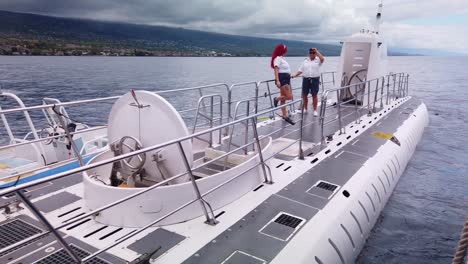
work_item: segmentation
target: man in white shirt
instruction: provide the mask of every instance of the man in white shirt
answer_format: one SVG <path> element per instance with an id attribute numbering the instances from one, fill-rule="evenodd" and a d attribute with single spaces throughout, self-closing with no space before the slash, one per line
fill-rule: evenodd
<path id="1" fill-rule="evenodd" d="M 324 61 L 323 55 L 315 48 L 311 48 L 309 51 L 309 56 L 303 62 L 298 71 L 290 77 L 294 78 L 302 74 L 303 78 L 302 88 L 302 92 L 304 112 L 307 112 L 308 106 L 308 94 L 312 93 L 314 116 L 318 116 L 317 110 L 318 100 L 317 95 L 319 91 L 320 77 L 320 68 Z"/>

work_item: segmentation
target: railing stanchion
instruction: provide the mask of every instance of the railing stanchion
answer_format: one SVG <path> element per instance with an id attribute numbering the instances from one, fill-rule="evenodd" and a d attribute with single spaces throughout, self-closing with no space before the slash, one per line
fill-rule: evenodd
<path id="1" fill-rule="evenodd" d="M 357 90 L 358 84 L 354 84 L 354 89 L 355 91 L 354 96 L 355 94 L 354 99 L 355 111 L 356 119 L 355 123 L 358 124 L 360 123 L 360 114 L 358 108 L 358 101 Z"/>
<path id="2" fill-rule="evenodd" d="M 407 74 L 406 87 L 406 95 L 404 96 L 408 96 L 409 94 L 409 74 Z"/>
<path id="3" fill-rule="evenodd" d="M 245 127 L 244 144 L 247 144 L 248 140 L 248 136 L 249 124 L 250 119 L 246 119 L 248 120 L 245 120 Z M 249 99 L 246 103 L 246 116 L 249 116 L 250 110 L 250 101 Z M 244 154 L 247 155 L 248 151 L 248 147 L 247 145 L 244 149 Z"/>
<path id="4" fill-rule="evenodd" d="M 387 91 L 386 98 L 386 105 L 390 104 L 389 103 L 389 92 L 390 80 L 390 76 L 392 75 L 388 75 L 387 78 L 387 83 L 386 87 L 387 85 L 387 89 L 386 93 Z"/>
<path id="5" fill-rule="evenodd" d="M 271 175 L 271 173 L 269 178 L 267 174 L 266 165 L 263 156 L 261 145 L 257 129 L 257 125 L 255 121 L 255 119 L 253 119 L 251 123 L 252 123 L 252 127 L 257 147 L 257 151 L 259 155 L 260 162 L 261 164 L 265 182 L 267 184 L 273 184 L 273 180 Z"/>
<path id="6" fill-rule="evenodd" d="M 367 101 L 368 116 L 371 116 L 372 115 L 370 107 L 370 102 L 371 86 L 371 81 L 368 81 L 367 84 L 367 91 L 368 89 L 367 95 L 368 99 L 367 97 L 368 101 L 367 99 L 368 103 Z"/>
<path id="7" fill-rule="evenodd" d="M 81 263 L 81 261 L 79 257 L 73 252 L 67 243 L 59 233 L 49 222 L 39 211 L 30 200 L 26 197 L 25 196 L 23 192 L 19 190 L 14 191 L 16 194 L 38 219 L 42 224 L 44 224 L 47 229 L 54 235 L 57 240 L 63 247 L 67 253 L 68 253 L 75 263 Z"/>
<path id="8" fill-rule="evenodd" d="M 384 94 L 385 80 L 385 76 L 383 76 L 382 79 L 381 92 L 380 103 L 380 107 L 382 110 L 383 106 L 383 100 Z"/>
<path id="9" fill-rule="evenodd" d="M 199 200 L 204 214 L 206 218 L 206 219 L 205 223 L 211 225 L 215 225 L 218 223 L 215 218 L 212 210 L 210 205 L 203 198 L 197 184 L 190 165 L 186 156 L 184 149 L 183 149 L 181 141 L 177 142 L 178 146 L 188 173 L 198 200 Z M 210 212 L 208 212 L 207 205 L 208 207 Z"/>
<path id="10" fill-rule="evenodd" d="M 338 116 L 338 120 L 340 132 L 340 135 L 343 134 L 342 122 L 341 107 L 341 102 L 340 98 L 341 100 L 340 90 L 337 90 L 337 104 Z"/>
<path id="11" fill-rule="evenodd" d="M 372 109 L 372 113 L 373 113 L 377 112 L 375 110 L 375 106 L 376 102 L 378 99 L 379 82 L 380 79 L 377 79 L 376 82 L 375 96 L 374 97 Z"/>
<path id="12" fill-rule="evenodd" d="M 300 160 L 304 160 L 304 152 L 302 147 L 303 137 L 303 129 L 304 111 L 304 105 L 303 107 L 304 102 L 302 100 L 300 106 L 301 112 L 300 129 L 299 149 L 299 158 Z"/>
<path id="13" fill-rule="evenodd" d="M 211 96 L 210 101 L 210 118 L 209 120 L 210 124 L 210 128 L 213 128 L 214 122 L 214 98 L 215 97 Z M 209 146 L 212 147 L 213 145 L 213 132 L 210 132 L 209 137 Z"/>
<path id="14" fill-rule="evenodd" d="M 329 91 L 323 91 L 322 96 L 320 111 L 320 122 L 319 120 L 321 127 L 321 146 L 324 147 L 326 143 L 325 138 L 324 131 L 326 106 L 328 99 L 328 95 Z"/>
<path id="15" fill-rule="evenodd" d="M 324 86 L 323 73 L 320 73 L 320 83 L 322 87 L 322 92 L 324 90 Z"/>
<path id="16" fill-rule="evenodd" d="M 392 99 L 395 100 L 396 96 L 396 90 L 395 92 L 396 86 L 396 80 L 397 76 L 395 73 L 393 76 L 393 86 Z"/>

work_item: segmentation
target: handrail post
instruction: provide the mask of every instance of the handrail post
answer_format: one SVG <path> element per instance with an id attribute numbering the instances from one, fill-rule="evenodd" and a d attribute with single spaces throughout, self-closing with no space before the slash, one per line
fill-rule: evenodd
<path id="1" fill-rule="evenodd" d="M 259 113 L 258 112 L 258 107 L 259 91 L 259 84 L 257 81 L 255 84 L 255 106 L 254 104 L 255 110 L 255 114 Z"/>
<path id="2" fill-rule="evenodd" d="M 233 85 L 231 85 L 228 89 L 228 95 L 227 108 L 228 106 L 227 113 L 227 123 L 229 123 L 230 122 L 232 117 L 231 116 L 232 98 L 232 89 Z M 225 130 L 225 135 L 226 137 L 229 133 L 229 127 L 226 127 Z"/>
<path id="3" fill-rule="evenodd" d="M 323 73 L 320 73 L 320 83 L 322 87 L 322 92 L 324 89 L 324 84 L 323 77 Z"/>
<path id="4" fill-rule="evenodd" d="M 335 72 L 332 72 L 333 88 L 334 86 L 335 88 Z"/>
<path id="5" fill-rule="evenodd" d="M 376 82 L 376 87 L 375 94 L 373 102 L 372 112 L 374 113 L 376 112 L 375 109 L 375 105 L 378 98 L 379 82 L 380 79 L 377 79 Z"/>
<path id="6" fill-rule="evenodd" d="M 368 111 L 368 116 L 371 116 L 372 115 L 370 107 L 370 102 L 371 86 L 371 81 L 368 81 L 367 84 L 368 91 L 367 93 L 368 101 L 367 105 Z"/>
<path id="7" fill-rule="evenodd" d="M 383 106 L 383 100 L 384 94 L 385 80 L 385 76 L 383 76 L 382 79 L 381 95 L 380 102 L 380 107 L 382 110 Z"/>
<path id="8" fill-rule="evenodd" d="M 67 138 L 73 151 L 77 158 L 79 165 L 82 166 L 84 165 L 84 162 L 80 154 L 80 151 L 76 145 L 74 141 L 66 123 L 64 119 L 63 114 L 55 110 L 55 107 L 52 108 L 52 109 L 57 115 L 62 127 L 64 130 Z"/>
<path id="9" fill-rule="evenodd" d="M 398 88 L 397 95 L 398 93 L 398 98 L 402 97 L 401 96 L 401 87 L 403 80 L 403 75 L 401 72 L 399 75 Z"/>
<path id="10" fill-rule="evenodd" d="M 396 88 L 396 80 L 397 76 L 396 73 L 393 77 L 393 88 L 392 99 L 395 100 L 396 96 L 395 90 Z"/>
<path id="11" fill-rule="evenodd" d="M 199 189 L 187 158 L 184 150 L 182 146 L 181 141 L 180 141 L 176 143 L 178 146 L 188 173 L 198 200 L 199 200 L 204 214 L 206 218 L 206 219 L 205 223 L 209 225 L 215 225 L 218 223 L 215 218 L 212 210 L 210 205 L 203 198 Z M 210 213 L 208 211 L 207 206 L 209 207 Z M 212 218 L 210 215 L 211 212 Z"/>
<path id="12" fill-rule="evenodd" d="M 406 87 L 406 96 L 410 95 L 409 94 L 409 74 L 407 74 Z"/>
<path id="13" fill-rule="evenodd" d="M 301 110 L 301 114 L 300 127 L 300 131 L 299 148 L 299 158 L 300 160 L 304 160 L 304 152 L 302 147 L 303 137 L 303 127 L 304 111 L 303 102 L 302 100 L 300 106 Z"/>
<path id="14" fill-rule="evenodd" d="M 339 127 L 340 131 L 340 135 L 343 134 L 342 124 L 341 107 L 341 103 L 340 96 L 341 98 L 340 91 L 341 90 L 337 90 L 337 102 L 338 118 Z"/>
<path id="15" fill-rule="evenodd" d="M 213 128 L 214 122 L 213 124 L 214 116 L 214 96 L 211 96 L 210 99 L 210 121 L 209 119 L 210 124 L 210 128 Z M 209 137 L 209 147 L 212 147 L 213 145 L 213 132 L 210 132 Z"/>
<path id="16" fill-rule="evenodd" d="M 389 103 L 389 93 L 390 79 L 390 75 L 387 75 L 387 86 L 386 84 L 387 88 L 386 101 L 386 105 L 390 104 Z"/>
<path id="17" fill-rule="evenodd" d="M 321 134 L 321 142 L 322 148 L 326 143 L 324 133 L 324 123 L 325 118 L 326 106 L 328 99 L 328 91 L 323 91 L 321 103 L 320 112 L 320 116 Z"/>
<path id="18" fill-rule="evenodd" d="M 268 177 L 266 169 L 266 165 L 263 157 L 261 145 L 257 129 L 257 125 L 255 119 L 253 119 L 252 122 L 252 127 L 256 143 L 257 147 L 257 151 L 259 156 L 260 162 L 262 166 L 262 169 L 264 177 L 264 183 L 268 184 L 272 184 L 274 183 L 270 174 L 270 178 Z"/>
<path id="19" fill-rule="evenodd" d="M 45 225 L 48 230 L 54 235 L 57 240 L 63 247 L 67 253 L 68 253 L 75 263 L 81 263 L 81 261 L 79 257 L 73 252 L 67 243 L 59 233 L 39 211 L 34 205 L 21 191 L 17 190 L 15 192 L 16 194 L 38 219 L 41 223 Z"/>
<path id="20" fill-rule="evenodd" d="M 355 95 L 354 98 L 355 109 L 356 119 L 355 123 L 358 124 L 360 123 L 360 114 L 358 108 L 358 103 L 357 90 L 358 84 L 354 84 Z"/>
<path id="21" fill-rule="evenodd" d="M 223 123 L 223 104 L 224 104 L 222 96 L 220 98 L 220 111 L 219 109 L 220 117 L 220 125 L 224 124 Z M 222 133 L 221 128 L 218 132 L 219 140 L 218 144 L 221 144 L 222 142 Z"/>
<path id="22" fill-rule="evenodd" d="M 245 125 L 245 132 L 244 139 L 245 143 L 243 144 L 247 144 L 248 140 L 249 121 L 249 119 L 247 119 Z M 246 116 L 249 116 L 250 110 L 250 101 L 249 99 L 246 103 Z M 247 155 L 248 151 L 248 147 L 247 145 L 244 149 L 244 154 Z"/>

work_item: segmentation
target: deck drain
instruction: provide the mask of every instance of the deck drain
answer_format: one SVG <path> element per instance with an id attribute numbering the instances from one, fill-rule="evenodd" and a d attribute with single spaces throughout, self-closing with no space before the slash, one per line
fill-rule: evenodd
<path id="1" fill-rule="evenodd" d="M 284 214 L 282 214 L 274 220 L 274 222 L 279 224 L 287 226 L 292 228 L 296 228 L 302 221 L 302 220 L 296 217 L 290 215 Z"/>
<path id="2" fill-rule="evenodd" d="M 259 233 L 263 234 L 270 237 L 283 241 L 288 241 L 299 228 L 304 224 L 306 220 L 297 216 L 292 215 L 284 212 L 281 212 L 271 220 L 263 227 L 259 231 Z"/>
<path id="3" fill-rule="evenodd" d="M 323 181 L 318 181 L 317 183 L 307 190 L 307 193 L 313 195 L 328 199 L 338 191 L 339 187 L 339 186 L 334 184 Z"/>

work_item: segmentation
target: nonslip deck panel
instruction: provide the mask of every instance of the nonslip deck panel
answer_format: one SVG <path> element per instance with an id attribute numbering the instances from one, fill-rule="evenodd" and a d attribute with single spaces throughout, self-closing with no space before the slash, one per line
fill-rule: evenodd
<path id="1" fill-rule="evenodd" d="M 77 173 L 66 177 L 50 181 L 46 183 L 28 188 L 26 188 L 27 192 L 26 193 L 29 199 L 37 198 L 51 193 L 59 190 L 64 189 L 82 182 L 82 173 Z M 14 201 L 19 199 L 15 194 L 11 194 L 11 195 L 0 197 L 0 208 Z"/>
<path id="2" fill-rule="evenodd" d="M 349 180 L 362 166 L 368 159 L 376 154 L 378 149 L 387 141 L 375 137 L 371 133 L 376 130 L 371 127 L 338 151 L 326 158 L 317 165 L 299 177 L 277 193 L 272 195 L 263 203 L 245 216 L 239 221 L 185 261 L 185 263 L 234 263 L 269 263 L 285 247 L 288 242 L 264 235 L 260 237 L 258 230 L 265 225 L 279 212 L 288 212 L 295 210 L 291 214 L 303 218 L 308 221 L 320 210 L 326 207 L 333 195 L 342 195 L 341 186 L 345 185 Z M 382 122 L 377 130 L 392 133 L 405 121 L 408 116 L 399 112 L 401 108 L 411 106 L 415 110 L 420 103 L 417 99 L 410 99 L 388 114 L 386 120 L 377 122 Z M 322 190 L 318 191 L 315 186 L 319 180 L 338 186 L 333 192 Z M 362 129 L 363 123 L 352 126 L 356 129 Z M 365 126 L 375 125 L 375 121 Z M 311 162 L 307 158 L 305 162 Z M 280 232 L 277 236 L 282 236 Z M 222 217 L 218 220 L 222 221 Z"/>
<path id="3" fill-rule="evenodd" d="M 73 194 L 66 191 L 65 191 L 53 195 L 49 197 L 40 200 L 34 203 L 35 206 L 41 211 L 45 213 L 48 213 L 61 208 L 74 202 L 81 200 L 81 197 L 78 196 Z"/>
<path id="4" fill-rule="evenodd" d="M 275 195 L 273 195 L 239 221 L 202 248 L 183 263 L 202 263 L 206 264 L 215 263 L 220 263 L 227 259 L 237 251 L 241 251 L 255 257 L 254 259 L 260 259 L 268 262 L 272 260 L 281 249 L 285 246 L 287 242 L 258 232 L 279 214 L 282 212 L 308 220 L 312 218 L 318 211 L 310 208 L 306 206 Z M 237 259 L 243 260 L 246 258 L 241 257 L 232 259 L 228 263 L 241 263 L 233 261 Z M 222 222 L 222 216 L 218 219 Z"/>
<path id="5" fill-rule="evenodd" d="M 185 239 L 185 237 L 173 232 L 167 230 L 162 228 L 159 228 L 154 231 L 146 235 L 140 239 L 129 245 L 127 248 L 141 255 L 150 255 L 152 259 L 155 259 L 166 252 L 179 243 Z"/>

